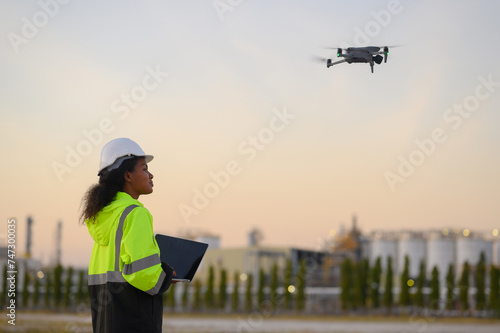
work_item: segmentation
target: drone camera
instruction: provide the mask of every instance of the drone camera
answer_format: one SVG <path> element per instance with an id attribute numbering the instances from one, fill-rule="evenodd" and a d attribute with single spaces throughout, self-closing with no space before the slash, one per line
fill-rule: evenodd
<path id="1" fill-rule="evenodd" d="M 373 61 L 378 64 L 381 64 L 383 59 L 383 57 L 381 55 L 377 55 L 373 57 Z"/>

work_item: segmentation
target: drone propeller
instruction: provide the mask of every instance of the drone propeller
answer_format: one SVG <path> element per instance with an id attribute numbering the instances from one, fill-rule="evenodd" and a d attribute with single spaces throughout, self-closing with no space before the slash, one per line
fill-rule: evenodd
<path id="1" fill-rule="evenodd" d="M 317 56 L 311 56 L 310 59 L 315 62 L 319 62 L 326 63 L 328 60 L 328 58 L 325 58 Z"/>
<path id="2" fill-rule="evenodd" d="M 395 48 L 404 46 L 406 45 L 383 45 L 385 46 L 380 46 L 380 48 L 388 47 L 389 48 Z M 323 47 L 326 49 L 332 49 L 336 50 L 340 49 L 346 51 L 347 51 L 347 48 L 333 47 Z M 349 48 L 363 48 L 363 46 L 353 46 Z"/>
<path id="3" fill-rule="evenodd" d="M 400 47 L 405 45 L 393 45 L 391 46 L 385 46 L 383 47 L 384 59 L 384 63 L 386 63 L 388 58 L 389 50 L 389 48 L 395 48 Z"/>
<path id="4" fill-rule="evenodd" d="M 342 54 L 343 51 L 347 51 L 347 48 L 333 47 L 325 47 L 323 48 L 328 49 L 337 50 L 337 55 Z"/>
<path id="5" fill-rule="evenodd" d="M 384 47 L 391 48 L 395 48 L 404 46 L 406 45 L 384 45 Z"/>

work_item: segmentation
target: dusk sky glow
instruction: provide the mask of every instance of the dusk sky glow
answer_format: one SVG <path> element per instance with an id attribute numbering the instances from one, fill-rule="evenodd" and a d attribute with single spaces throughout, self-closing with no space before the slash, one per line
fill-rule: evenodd
<path id="1" fill-rule="evenodd" d="M 139 199 L 153 213 L 155 232 L 173 235 L 188 229 L 204 230 L 220 236 L 223 247 L 245 246 L 248 232 L 255 226 L 263 231 L 265 245 L 315 248 L 333 231 L 350 224 L 354 213 L 362 231 L 393 229 L 463 228 L 491 233 L 500 227 L 500 130 L 500 86 L 498 0 L 429 1 L 283 1 L 95 1 L 33 0 L 3 3 L 0 15 L 1 46 L 0 133 L 3 147 L 1 213 L 4 219 L 17 218 L 19 247 L 25 246 L 27 216 L 33 217 L 33 256 L 47 263 L 53 258 L 56 222 L 63 221 L 63 264 L 85 267 L 93 244 L 85 226 L 78 225 L 80 202 L 87 188 L 97 181 L 98 156 L 104 143 L 118 137 L 129 137 L 155 158 L 148 166 L 154 177 L 154 193 Z M 336 59 L 336 47 L 402 45 L 391 50 L 387 62 L 375 66 L 373 75 L 368 64 L 340 64 L 332 67 L 310 60 L 315 56 Z"/>

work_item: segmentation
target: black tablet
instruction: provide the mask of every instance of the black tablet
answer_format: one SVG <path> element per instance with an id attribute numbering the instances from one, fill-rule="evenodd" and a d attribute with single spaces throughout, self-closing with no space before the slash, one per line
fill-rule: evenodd
<path id="1" fill-rule="evenodd" d="M 172 281 L 183 282 L 191 282 L 194 276 L 208 247 L 208 244 L 180 238 L 158 234 L 155 237 L 160 250 L 160 260 L 172 267 L 176 274 Z"/>

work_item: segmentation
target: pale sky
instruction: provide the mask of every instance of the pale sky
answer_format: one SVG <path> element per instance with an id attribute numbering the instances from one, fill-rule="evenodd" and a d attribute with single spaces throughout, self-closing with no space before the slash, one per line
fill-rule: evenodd
<path id="1" fill-rule="evenodd" d="M 326 1 L 227 1 L 69 1 L 43 0 L 39 1 L 3 1 L 0 13 L 0 73 L 0 134 L 3 145 L 1 215 L 5 222 L 11 217 L 18 218 L 18 253 L 24 253 L 27 215 L 34 218 L 33 256 L 47 263 L 55 254 L 54 236 L 58 220 L 63 222 L 63 264 L 85 267 L 91 254 L 92 239 L 78 221 L 81 198 L 88 187 L 97 181 L 98 156 L 104 143 L 118 137 L 128 137 L 138 142 L 147 153 L 156 156 L 149 166 L 155 177 L 154 193 L 140 198 L 153 215 L 155 232 L 176 235 L 190 227 L 220 235 L 223 247 L 244 246 L 253 226 L 263 230 L 265 245 L 316 248 L 331 230 L 349 224 L 354 213 L 362 230 L 458 227 L 487 231 L 499 227 L 500 171 L 500 86 L 499 1 Z M 311 61 L 312 56 L 336 57 L 335 47 L 403 45 L 390 50 L 388 61 L 376 66 L 372 75 L 368 64 L 342 64 L 328 68 L 323 64 Z"/>

